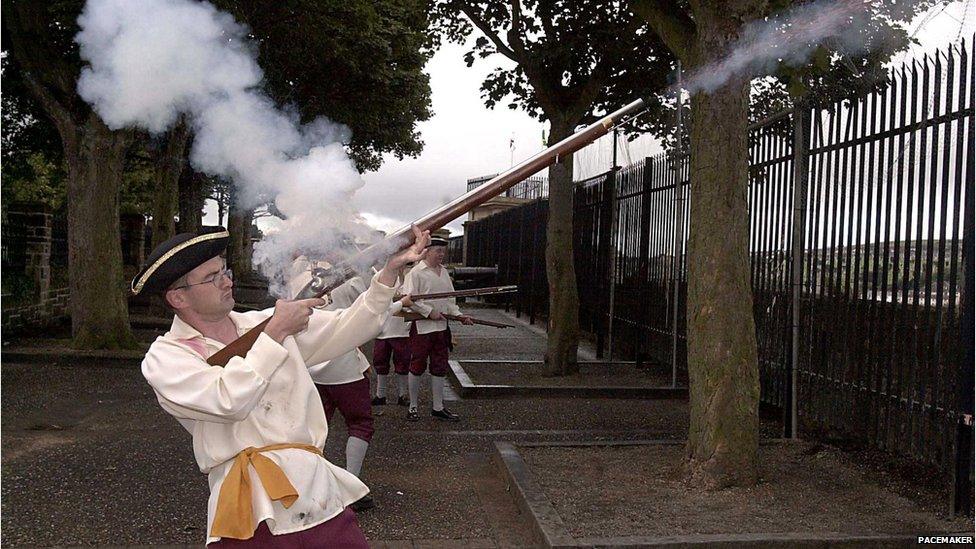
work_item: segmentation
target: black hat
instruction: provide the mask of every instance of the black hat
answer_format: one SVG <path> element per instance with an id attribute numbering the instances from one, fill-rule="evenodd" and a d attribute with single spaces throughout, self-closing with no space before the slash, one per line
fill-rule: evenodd
<path id="1" fill-rule="evenodd" d="M 431 238 L 429 246 L 447 246 L 449 242 L 450 234 L 449 229 L 443 228 L 434 230 L 431 234 Z"/>
<path id="2" fill-rule="evenodd" d="M 224 227 L 204 227 L 199 234 L 189 233 L 181 233 L 158 245 L 149 256 L 144 267 L 131 282 L 131 290 L 133 294 L 163 292 L 178 279 L 198 266 L 219 255 L 226 249 L 229 239 L 229 233 Z"/>

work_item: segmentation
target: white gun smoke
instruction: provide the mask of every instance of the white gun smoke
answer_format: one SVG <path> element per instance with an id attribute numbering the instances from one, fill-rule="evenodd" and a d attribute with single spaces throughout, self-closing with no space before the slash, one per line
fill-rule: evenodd
<path id="1" fill-rule="evenodd" d="M 771 73 L 780 63 L 790 66 L 797 66 L 807 62 L 816 49 L 828 39 L 836 51 L 851 54 L 865 51 L 868 46 L 859 34 L 871 16 L 871 2 L 864 0 L 835 0 L 809 3 L 776 13 L 764 20 L 756 21 L 746 25 L 731 53 L 724 58 L 696 69 L 688 76 L 682 87 L 691 94 L 699 92 L 711 93 L 723 86 L 734 76 L 745 75 L 757 75 L 764 76 Z"/>
<path id="2" fill-rule="evenodd" d="M 296 113 L 280 108 L 259 88 L 264 74 L 258 65 L 255 46 L 247 39 L 247 29 L 209 3 L 189 0 L 89 0 L 78 20 L 81 30 L 76 38 L 82 59 L 88 63 L 78 81 L 78 91 L 111 128 L 136 127 L 155 133 L 164 132 L 185 115 L 195 133 L 190 160 L 196 170 L 233 180 L 238 192 L 240 205 L 249 209 L 273 198 L 277 208 L 286 218 L 279 229 L 255 245 L 254 262 L 272 282 L 272 291 L 281 296 L 294 252 L 303 251 L 317 255 L 339 248 L 342 240 L 376 238 L 350 205 L 350 197 L 364 182 L 345 149 L 351 134 L 346 127 L 321 118 L 302 125 Z"/>

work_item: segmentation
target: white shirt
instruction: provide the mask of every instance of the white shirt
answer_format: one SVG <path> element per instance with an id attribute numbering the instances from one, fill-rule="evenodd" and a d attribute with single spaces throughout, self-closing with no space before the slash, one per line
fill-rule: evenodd
<path id="1" fill-rule="evenodd" d="M 341 311 L 313 311 L 307 331 L 286 338 L 281 346 L 263 332 L 245 357 L 233 357 L 225 367 L 208 365 L 199 350 L 208 356 L 225 346 L 203 335 L 176 316 L 170 331 L 155 340 L 142 363 L 142 373 L 155 392 L 160 405 L 192 435 L 194 456 L 202 472 L 208 474 L 211 493 L 208 504 L 208 544 L 219 539 L 209 536 L 220 488 L 235 456 L 243 449 L 281 443 L 304 443 L 323 448 L 329 431 L 320 398 L 305 365 L 321 363 L 348 352 L 375 336 L 385 320 L 394 290 L 374 280 L 368 290 L 348 308 Z M 263 453 L 280 466 L 300 496 L 289 509 L 269 499 L 254 471 L 250 471 L 254 525 L 266 519 L 272 534 L 282 534 L 309 529 L 338 515 L 348 505 L 370 492 L 358 478 L 316 454 L 301 449 L 285 449 Z M 240 335 L 272 314 L 273 309 L 244 313 L 229 313 Z"/>
<path id="2" fill-rule="evenodd" d="M 363 379 L 364 373 L 370 366 L 369 361 L 360 350 L 356 348 L 332 360 L 319 364 L 309 366 L 308 370 L 315 384 L 330 385 L 336 385 L 354 382 Z M 324 308 L 327 310 L 336 311 L 348 308 L 353 304 L 360 294 L 366 291 L 366 285 L 360 277 L 354 277 L 330 292 L 330 303 Z M 300 289 L 311 280 L 310 272 L 306 271 L 305 280 L 299 288 Z"/>
<path id="3" fill-rule="evenodd" d="M 454 291 L 453 283 L 445 267 L 439 266 L 439 274 L 422 259 L 408 274 L 401 290 L 403 294 L 417 295 L 431 293 L 437 293 Z M 410 308 L 428 318 L 433 311 L 445 314 L 458 315 L 462 314 L 456 303 L 456 299 L 452 297 L 415 302 Z M 416 320 L 418 334 L 426 334 L 446 330 L 448 325 L 446 320 Z"/>
<path id="4" fill-rule="evenodd" d="M 401 317 L 394 315 L 404 309 L 401 301 L 392 302 L 390 309 L 390 315 L 384 324 L 382 330 L 376 339 L 385 339 L 409 337 L 410 327 L 411 323 L 406 321 Z"/>

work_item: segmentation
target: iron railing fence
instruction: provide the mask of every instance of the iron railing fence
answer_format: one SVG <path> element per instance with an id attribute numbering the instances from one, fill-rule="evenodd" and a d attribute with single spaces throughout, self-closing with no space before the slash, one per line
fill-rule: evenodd
<path id="1" fill-rule="evenodd" d="M 971 433 L 973 366 L 962 355 L 973 347 L 973 334 L 961 329 L 963 307 L 964 245 L 971 246 L 974 184 L 973 63 L 969 45 L 965 41 L 891 71 L 889 84 L 872 94 L 824 107 L 799 107 L 750 127 L 749 194 L 751 277 L 759 352 L 762 402 L 788 409 L 794 396 L 802 429 L 850 438 L 951 471 L 960 430 Z M 690 208 L 687 157 L 663 153 L 579 183 L 575 187 L 574 250 L 580 298 L 580 326 L 595 336 L 600 352 L 673 366 L 680 384 L 685 370 L 685 249 Z M 499 265 L 499 283 L 517 283 L 532 268 L 532 281 L 545 280 L 544 248 L 545 200 L 468 224 L 469 265 Z M 545 284 L 514 298 L 516 312 L 544 313 L 548 300 Z M 798 326 L 793 323 L 794 295 L 800 296 Z M 791 392 L 794 368 L 797 373 L 797 394 Z M 794 236 L 804 247 L 794 253 Z M 800 269 L 795 288 L 794 268 Z"/>

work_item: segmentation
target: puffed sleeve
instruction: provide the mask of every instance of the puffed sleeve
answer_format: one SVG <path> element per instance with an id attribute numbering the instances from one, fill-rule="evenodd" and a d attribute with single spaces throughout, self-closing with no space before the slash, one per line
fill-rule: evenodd
<path id="1" fill-rule="evenodd" d="M 246 418 L 266 390 L 270 379 L 287 358 L 288 351 L 268 336 L 262 333 L 245 357 L 234 357 L 223 367 L 209 365 L 205 360 L 189 348 L 175 342 L 161 338 L 153 343 L 142 364 L 142 373 L 153 389 L 161 406 L 169 413 L 177 418 L 226 423 L 240 421 Z"/>
<path id="2" fill-rule="evenodd" d="M 456 302 L 456 298 L 451 297 L 445 303 L 447 311 L 447 314 L 460 316 L 462 313 Z"/>
<path id="3" fill-rule="evenodd" d="M 322 310 L 313 310 L 307 329 L 294 338 L 305 362 L 309 364 L 315 364 L 335 358 L 371 340 L 379 334 L 388 315 L 395 288 L 380 283 L 375 275 L 368 289 L 364 292 L 347 308 L 334 311 Z"/>
<path id="4" fill-rule="evenodd" d="M 415 266 L 406 276 L 403 285 L 402 293 L 405 295 L 412 295 L 421 293 L 423 290 L 419 278 L 419 272 Z M 420 314 L 428 318 L 434 308 L 431 305 L 423 301 L 419 301 L 410 306 L 410 310 Z"/>

